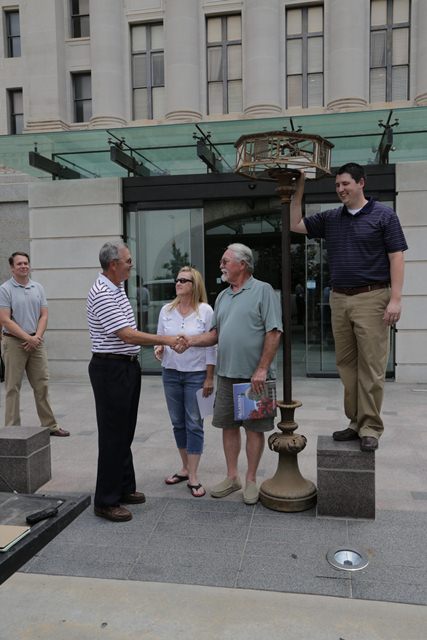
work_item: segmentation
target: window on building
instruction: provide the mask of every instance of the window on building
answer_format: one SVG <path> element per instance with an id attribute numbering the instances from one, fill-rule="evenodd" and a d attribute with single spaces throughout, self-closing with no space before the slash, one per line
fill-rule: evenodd
<path id="1" fill-rule="evenodd" d="M 6 49 L 6 56 L 10 58 L 13 57 L 21 57 L 21 51 L 20 24 L 19 14 L 19 10 L 5 11 Z"/>
<path id="2" fill-rule="evenodd" d="M 23 131 L 24 120 L 23 111 L 23 93 L 22 89 L 8 89 L 9 117 L 9 128 L 10 134 L 21 134 Z"/>
<path id="3" fill-rule="evenodd" d="M 135 25 L 131 27 L 133 102 L 133 119 L 155 119 L 163 117 L 165 112 L 164 54 L 164 37 L 163 24 L 159 23 Z"/>
<path id="4" fill-rule="evenodd" d="M 407 100 L 409 96 L 410 17 L 410 0 L 371 0 L 371 31 L 370 54 L 370 102 L 385 102 L 399 100 Z"/>
<path id="5" fill-rule="evenodd" d="M 207 17 L 207 78 L 208 100 L 208 114 L 215 114 L 241 112 L 243 107 L 242 90 L 242 36 L 241 15 Z"/>
<path id="6" fill-rule="evenodd" d="M 83 73 L 72 74 L 73 87 L 74 109 L 74 122 L 88 122 L 92 115 L 91 77 L 90 73 L 87 72 Z"/>
<path id="7" fill-rule="evenodd" d="M 323 81 L 324 76 L 323 69 L 323 6 L 317 5 L 306 7 L 288 9 L 286 13 L 286 55 L 287 107 L 302 107 L 323 106 Z"/>
<path id="8" fill-rule="evenodd" d="M 73 38 L 90 37 L 90 32 L 89 5 L 89 0 L 71 0 L 71 34 Z"/>

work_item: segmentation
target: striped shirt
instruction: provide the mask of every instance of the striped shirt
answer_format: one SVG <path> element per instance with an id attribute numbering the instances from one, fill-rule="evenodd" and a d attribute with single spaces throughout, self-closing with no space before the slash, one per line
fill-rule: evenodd
<path id="1" fill-rule="evenodd" d="M 387 206 L 370 198 L 364 207 L 354 215 L 349 214 L 345 206 L 315 214 L 304 218 L 308 238 L 325 238 L 330 270 L 331 287 L 357 287 L 378 282 L 390 282 L 390 263 L 388 254 L 406 250 L 408 247 L 397 214 Z"/>
<path id="2" fill-rule="evenodd" d="M 123 283 L 118 287 L 101 273 L 90 290 L 87 300 L 87 316 L 92 347 L 92 352 L 135 355 L 139 353 L 140 346 L 129 344 L 118 338 L 116 332 L 122 328 L 129 327 L 136 329 L 136 324 L 134 314 L 124 288 Z"/>

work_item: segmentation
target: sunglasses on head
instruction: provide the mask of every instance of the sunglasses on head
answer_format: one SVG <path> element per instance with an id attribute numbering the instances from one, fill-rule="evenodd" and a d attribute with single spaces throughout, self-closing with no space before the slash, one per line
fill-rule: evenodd
<path id="1" fill-rule="evenodd" d="M 175 283 L 185 284 L 186 283 L 192 283 L 193 281 L 194 280 L 183 278 L 177 278 L 175 281 Z"/>

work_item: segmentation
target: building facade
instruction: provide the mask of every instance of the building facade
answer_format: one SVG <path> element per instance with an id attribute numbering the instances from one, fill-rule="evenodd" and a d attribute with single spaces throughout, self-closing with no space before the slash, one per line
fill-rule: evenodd
<path id="1" fill-rule="evenodd" d="M 279 206 L 273 185 L 244 185 L 232 179 L 234 143 L 241 134 L 302 126 L 304 132 L 320 134 L 334 142 L 333 166 L 353 159 L 368 167 L 374 194 L 396 208 L 408 240 L 404 311 L 393 344 L 390 373 L 403 382 L 427 382 L 427 226 L 423 212 L 427 186 L 427 2 L 419 0 L 323 0 L 43 0 L 0 1 L 2 25 L 0 32 L 0 234 L 2 280 L 7 276 L 7 257 L 10 247 L 30 250 L 35 277 L 45 285 L 50 304 L 49 347 L 52 375 L 79 376 L 86 372 L 89 350 L 84 304 L 88 289 L 98 269 L 97 256 L 103 240 L 124 236 L 137 256 L 137 273 L 152 289 L 151 331 L 155 325 L 155 310 L 168 293 L 174 260 L 190 260 L 205 273 L 212 300 L 218 290 L 215 272 L 218 256 L 225 244 L 238 240 L 255 247 L 259 273 L 279 290 L 278 268 Z M 322 247 L 294 239 L 292 246 L 295 267 L 294 288 L 301 283 L 305 291 L 304 321 L 298 326 L 298 314 L 295 308 L 295 334 L 308 374 L 334 374 L 324 291 L 328 282 Z M 29 163 L 29 150 L 77 173 L 77 179 L 52 179 L 52 173 Z M 305 213 L 335 201 L 333 191 L 311 186 Z M 207 166 L 196 152 L 197 138 L 223 163 L 212 167 L 205 182 L 190 178 L 206 174 Z M 129 154 L 138 166 L 128 171 L 110 160 L 111 146 Z M 137 301 L 137 278 L 130 283 L 129 294 Z M 391 169 L 382 173 L 375 168 L 386 165 Z"/>

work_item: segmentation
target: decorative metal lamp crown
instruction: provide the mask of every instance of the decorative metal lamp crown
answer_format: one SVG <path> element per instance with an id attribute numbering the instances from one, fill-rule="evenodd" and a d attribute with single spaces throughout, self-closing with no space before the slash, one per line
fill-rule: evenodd
<path id="1" fill-rule="evenodd" d="M 334 145 L 320 136 L 288 131 L 274 131 L 245 135 L 241 136 L 235 144 L 237 151 L 236 165 L 235 172 L 254 179 L 271 180 L 278 180 L 277 173 L 285 171 L 292 173 L 300 169 L 304 169 L 306 178 L 319 178 L 325 175 L 330 175 L 331 150 Z"/>

